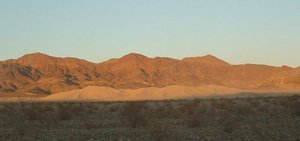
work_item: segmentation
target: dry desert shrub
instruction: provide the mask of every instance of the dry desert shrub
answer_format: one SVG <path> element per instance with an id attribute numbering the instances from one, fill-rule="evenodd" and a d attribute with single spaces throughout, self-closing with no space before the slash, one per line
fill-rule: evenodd
<path id="1" fill-rule="evenodd" d="M 181 113 L 183 113 L 187 115 L 193 115 L 198 107 L 198 106 L 200 102 L 201 101 L 196 99 L 191 101 L 186 101 L 179 109 Z"/>
<path id="2" fill-rule="evenodd" d="M 241 116 L 247 116 L 253 114 L 254 114 L 254 110 L 252 106 L 247 102 L 242 102 L 235 106 L 235 110 L 236 114 L 240 115 Z"/>
<path id="3" fill-rule="evenodd" d="M 169 118 L 173 117 L 174 118 L 178 118 L 179 115 L 177 110 L 176 112 L 174 108 L 170 103 L 160 103 L 159 105 L 154 111 L 152 115 L 152 117 L 159 118 L 157 119 L 165 118 L 169 117 Z M 183 114 L 180 112 L 179 110 L 180 114 Z"/>
<path id="4" fill-rule="evenodd" d="M 133 128 L 144 127 L 148 125 L 148 121 L 146 116 L 144 115 L 143 110 L 146 106 L 146 103 L 144 102 L 128 102 L 127 104 L 126 102 L 121 112 L 123 118 L 122 119 L 124 123 L 128 126 Z"/>
<path id="5" fill-rule="evenodd" d="M 115 105 L 111 104 L 113 105 L 107 106 L 108 107 L 108 111 L 112 113 L 117 112 L 120 108 L 120 106 L 119 105 Z"/>
<path id="6" fill-rule="evenodd" d="M 21 110 L 24 112 L 24 113 L 28 121 L 29 120 L 42 120 L 44 112 L 46 111 L 44 110 L 40 107 L 36 106 L 30 106 L 28 107 L 27 107 Z"/>
<path id="7" fill-rule="evenodd" d="M 162 105 L 158 105 L 158 107 L 154 110 L 153 115 L 153 117 L 162 118 L 168 116 L 168 110 L 166 106 Z"/>
<path id="8" fill-rule="evenodd" d="M 220 99 L 220 101 L 212 101 L 211 104 L 211 108 L 215 108 L 212 110 L 215 110 L 215 114 L 219 115 L 221 111 L 222 112 L 228 111 L 229 112 L 234 112 L 236 104 L 232 99 Z"/>
<path id="9" fill-rule="evenodd" d="M 298 101 L 300 100 L 300 96 L 298 95 L 294 95 L 290 97 L 287 97 L 287 101 L 289 102 L 293 102 Z"/>
<path id="10" fill-rule="evenodd" d="M 71 108 L 72 111 L 74 115 L 78 115 L 83 113 L 83 111 L 84 113 L 86 109 L 87 108 L 79 105 L 73 105 Z"/>
<path id="11" fill-rule="evenodd" d="M 197 110 L 198 112 L 203 114 L 206 113 L 207 113 L 208 107 L 209 106 L 208 103 L 204 102 L 200 103 L 199 104 Z"/>
<path id="12" fill-rule="evenodd" d="M 49 105 L 45 105 L 44 108 L 45 111 L 49 112 L 53 112 L 54 110 L 54 108 L 53 107 Z"/>
<path id="13" fill-rule="evenodd" d="M 6 104 L 4 105 L 3 106 L 3 107 L 1 111 L 2 114 L 3 112 L 3 116 L 4 115 L 8 114 L 16 110 L 16 106 L 14 106 L 10 104 Z"/>
<path id="14" fill-rule="evenodd" d="M 248 98 L 247 100 L 251 106 L 252 107 L 257 107 L 261 105 L 259 104 L 261 104 L 259 99 L 257 98 Z"/>
<path id="15" fill-rule="evenodd" d="M 86 112 L 86 113 L 91 114 L 95 111 L 99 110 L 98 109 L 97 105 L 95 103 L 89 102 L 91 103 L 84 103 L 83 106 Z"/>
<path id="16" fill-rule="evenodd" d="M 74 110 L 72 106 L 73 105 L 67 105 L 62 104 L 58 105 L 58 106 L 56 118 L 61 121 L 67 120 L 71 120 L 73 117 L 74 111 L 72 110 Z"/>
<path id="17" fill-rule="evenodd" d="M 207 118 L 205 116 L 197 114 L 193 114 L 189 119 L 187 119 L 186 123 L 187 127 L 192 128 L 199 128 L 205 126 L 207 123 Z"/>
<path id="18" fill-rule="evenodd" d="M 153 124 L 151 127 L 150 131 L 150 135 L 151 135 L 153 141 L 165 141 L 169 139 L 171 134 L 170 131 L 169 127 L 167 125 L 161 124 Z"/>
<path id="19" fill-rule="evenodd" d="M 196 107 L 194 107 L 194 111 L 193 114 L 189 115 L 187 120 L 186 123 L 187 127 L 192 128 L 198 128 L 206 126 L 208 123 L 208 118 L 211 117 L 210 110 L 214 111 L 216 109 L 213 107 L 209 107 L 209 105 L 207 103 L 203 102 L 199 103 L 198 103 Z"/>
<path id="20" fill-rule="evenodd" d="M 7 109 L 5 109 L 1 112 L 1 116 L 0 120 L 1 120 L 6 124 L 3 124 L 4 127 L 9 129 L 11 131 L 8 135 L 11 140 L 21 140 L 23 136 L 25 136 L 29 135 L 33 137 L 39 136 L 37 135 L 41 133 L 41 129 L 40 131 L 39 128 L 42 128 L 46 130 L 47 128 L 44 121 L 45 121 L 44 112 L 48 112 L 42 108 L 38 103 L 34 104 L 30 103 L 25 103 L 25 101 L 22 105 L 22 107 L 20 103 L 5 104 Z"/>
<path id="21" fill-rule="evenodd" d="M 291 109 L 294 116 L 300 116 L 300 100 L 296 101 L 292 103 L 291 104 Z"/>
<path id="22" fill-rule="evenodd" d="M 97 128 L 97 127 L 93 121 L 92 123 L 91 119 L 90 121 L 88 115 L 91 114 L 95 113 L 96 110 L 98 110 L 97 104 L 95 103 L 80 103 L 79 105 L 73 106 L 73 110 L 74 114 L 76 114 L 78 118 L 85 128 L 85 129 L 90 130 Z"/>
<path id="23" fill-rule="evenodd" d="M 234 132 L 234 131 L 239 129 L 241 125 L 242 121 L 239 117 L 231 115 L 228 113 L 224 115 L 223 114 L 222 118 L 221 118 L 218 120 L 218 124 L 221 126 L 221 130 L 226 133 L 230 133 Z"/>

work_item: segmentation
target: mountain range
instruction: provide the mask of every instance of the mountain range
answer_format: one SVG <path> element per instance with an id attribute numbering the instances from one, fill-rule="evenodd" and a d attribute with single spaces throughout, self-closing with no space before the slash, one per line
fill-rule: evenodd
<path id="1" fill-rule="evenodd" d="M 95 63 L 80 59 L 68 57 L 67 58 L 55 57 L 40 53 L 34 53 L 25 55 L 17 59 L 12 59 L 4 61 L 0 61 L 0 93 L 16 93 L 25 94 L 27 93 L 49 95 L 49 94 L 84 88 L 88 86 L 103 86 L 118 89 L 134 89 L 152 87 L 163 87 L 175 85 L 200 87 L 198 86 L 214 85 L 240 89 L 253 90 L 273 90 L 298 89 L 300 86 L 300 68 L 294 68 L 287 66 L 278 67 L 265 65 L 250 64 L 234 65 L 210 55 L 199 57 L 188 57 L 180 60 L 166 57 L 160 57 L 150 58 L 141 54 L 131 53 L 120 58 L 112 59 L 99 63 Z"/>

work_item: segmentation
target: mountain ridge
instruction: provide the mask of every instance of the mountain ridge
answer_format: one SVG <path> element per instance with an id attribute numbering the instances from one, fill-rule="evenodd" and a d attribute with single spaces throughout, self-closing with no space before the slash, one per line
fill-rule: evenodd
<path id="1" fill-rule="evenodd" d="M 292 87 L 298 87 L 299 75 L 287 75 L 293 72 L 296 74 L 298 69 L 287 66 L 278 67 L 265 65 L 249 64 L 232 65 L 212 55 L 208 55 L 200 57 L 187 57 L 180 60 L 166 57 L 156 57 L 152 58 L 136 53 L 131 53 L 119 58 L 112 59 L 98 63 L 91 62 L 81 59 L 69 57 L 55 57 L 38 52 L 32 54 L 28 54 L 16 59 L 12 59 L 4 61 L 0 61 L 0 92 L 11 92 L 24 93 L 31 92 L 45 94 L 61 92 L 75 89 L 79 89 L 88 86 L 103 86 L 115 88 L 125 88 L 134 89 L 148 87 L 163 87 L 173 85 L 200 86 L 205 85 L 217 85 L 242 89 L 266 89 Z M 279 73 L 281 78 L 284 77 L 288 78 L 288 83 L 279 83 L 282 85 L 273 85 L 274 81 L 277 84 Z"/>
<path id="2" fill-rule="evenodd" d="M 99 64 L 112 60 L 117 60 L 123 58 L 125 58 L 129 56 L 139 56 L 151 59 L 170 59 L 174 60 L 181 61 L 191 58 L 213 58 L 223 62 L 227 63 L 231 65 L 262 65 L 276 67 L 285 67 L 292 68 L 297 69 L 295 68 L 300 68 L 300 66 L 296 67 L 292 67 L 287 65 L 283 65 L 279 66 L 265 64 L 247 63 L 235 64 L 231 64 L 221 59 L 216 57 L 216 56 L 209 54 L 201 56 L 198 56 L 184 57 L 181 59 L 174 58 L 170 57 L 156 56 L 152 58 L 139 53 L 129 53 L 122 56 L 118 58 L 113 58 L 98 62 L 91 61 L 84 59 L 82 59 L 74 57 L 69 57 L 53 56 L 45 53 L 39 52 L 34 52 L 32 53 L 26 54 L 17 58 L 13 59 L 0 60 L 0 64 L 2 62 L 13 62 L 17 60 L 27 56 L 31 57 L 40 55 L 41 56 L 46 56 L 51 58 L 62 59 L 69 59 L 80 60 L 95 64 Z"/>

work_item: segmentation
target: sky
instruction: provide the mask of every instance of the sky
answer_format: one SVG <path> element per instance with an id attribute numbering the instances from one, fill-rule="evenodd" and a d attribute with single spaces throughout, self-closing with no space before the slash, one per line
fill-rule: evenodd
<path id="1" fill-rule="evenodd" d="M 54 56 L 67 57 L 76 57 L 98 63 L 111 58 L 117 58 L 130 53 L 139 53 L 151 57 L 159 56 L 170 57 L 179 59 L 190 56 L 202 56 L 208 54 L 213 55 L 232 64 L 242 64 L 246 63 L 265 64 L 278 66 L 287 65 L 295 67 L 300 66 L 300 0 L 0 0 L 0 60 L 4 60 L 19 57 L 29 53 L 40 52 Z"/>

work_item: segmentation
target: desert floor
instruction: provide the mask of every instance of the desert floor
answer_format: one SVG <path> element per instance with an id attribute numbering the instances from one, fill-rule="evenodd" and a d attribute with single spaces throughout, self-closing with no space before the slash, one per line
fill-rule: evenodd
<path id="1" fill-rule="evenodd" d="M 64 141 L 69 140 L 130 141 L 211 141 L 284 141 L 300 141 L 300 96 L 292 96 L 266 97 L 230 98 L 199 99 L 191 100 L 151 101 L 127 102 L 49 102 L 25 101 L 6 102 L 2 101 L 0 104 L 0 140 L 36 140 L 40 141 L 47 140 L 49 141 L 60 140 Z"/>

